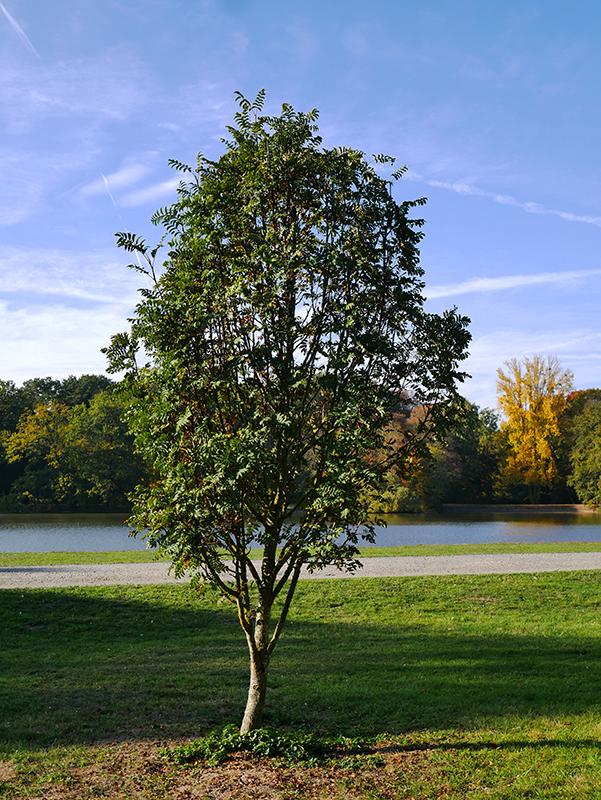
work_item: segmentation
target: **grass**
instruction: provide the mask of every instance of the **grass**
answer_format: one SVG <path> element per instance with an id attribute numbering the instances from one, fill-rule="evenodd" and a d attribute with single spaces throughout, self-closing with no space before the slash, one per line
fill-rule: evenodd
<path id="1" fill-rule="evenodd" d="M 136 551 L 130 550 L 127 551 L 110 551 L 88 552 L 75 551 L 35 552 L 16 552 L 0 553 L 0 567 L 42 566 L 47 565 L 76 564 L 125 563 L 143 563 L 156 561 L 156 552 L 149 550 Z"/>
<path id="2" fill-rule="evenodd" d="M 360 548 L 361 558 L 379 556 L 424 556 L 515 553 L 578 552 L 596 552 L 601 550 L 601 542 L 564 542 L 542 543 L 523 543 L 500 542 L 496 543 L 482 543 L 435 545 L 420 545 L 385 547 L 366 547 Z"/>
<path id="3" fill-rule="evenodd" d="M 0 553 L 0 567 L 31 567 L 48 566 L 60 564 L 138 564 L 156 560 L 156 553 L 151 550 L 118 550 L 114 551 L 86 552 L 75 551 L 71 552 L 29 553 Z"/>
<path id="4" fill-rule="evenodd" d="M 366 558 L 380 556 L 413 556 L 458 555 L 496 553 L 583 552 L 595 552 L 601 550 L 601 542 L 557 542 L 553 543 L 484 543 L 441 545 L 424 545 L 385 547 L 360 547 L 360 558 Z M 156 560 L 156 553 L 150 549 L 141 551 L 59 552 L 30 552 L 0 553 L 0 567 L 14 567 L 71 564 L 128 563 L 142 563 Z M 260 558 L 261 550 L 252 550 L 252 557 Z"/>
<path id="5" fill-rule="evenodd" d="M 591 798 L 598 797 L 601 780 L 601 574 L 594 571 L 519 575 L 457 576 L 301 582 L 289 624 L 273 657 L 265 725 L 282 730 L 304 729 L 319 734 L 373 737 L 373 749 L 387 760 L 384 768 L 337 765 L 311 773 L 268 767 L 282 797 L 351 796 L 362 798 Z M 188 586 L 163 586 L 0 591 L 0 797 L 117 797 L 166 798 L 213 778 L 194 765 L 178 767 L 160 756 L 159 750 L 240 719 L 247 687 L 247 654 L 233 607 L 210 593 L 198 596 Z M 240 782 L 250 765 L 235 773 Z M 235 781 L 225 770 L 219 780 Z"/>

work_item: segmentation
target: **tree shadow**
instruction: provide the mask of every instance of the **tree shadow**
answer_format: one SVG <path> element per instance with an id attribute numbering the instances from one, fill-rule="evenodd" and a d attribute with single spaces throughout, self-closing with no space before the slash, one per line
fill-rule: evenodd
<path id="1" fill-rule="evenodd" d="M 0 592 L 1 650 L 0 697 L 0 744 L 5 747 L 45 747 L 55 744 L 196 736 L 214 727 L 241 720 L 248 683 L 247 649 L 233 608 L 198 596 L 187 586 L 123 587 L 97 589 L 7 590 Z M 582 714 L 599 708 L 601 695 L 601 642 L 593 638 L 515 634 L 465 635 L 423 625 L 403 626 L 293 620 L 274 653 L 265 718 L 265 725 L 302 727 L 327 733 L 343 732 L 348 735 L 401 734 L 409 731 L 459 729 L 494 723 L 511 716 L 541 717 Z M 516 742 L 502 746 L 539 746 L 541 742 Z M 498 744 L 448 745 L 481 748 Z M 598 742 L 583 741 L 580 746 L 598 746 Z"/>
<path id="2" fill-rule="evenodd" d="M 303 622 L 282 645 L 274 670 L 267 714 L 274 724 L 306 724 L 312 727 L 371 735 L 382 733 L 399 734 L 414 730 L 471 727 L 510 716 L 544 716 L 579 715 L 601 707 L 601 642 L 592 639 L 506 634 L 480 636 L 448 633 L 422 628 L 395 628 L 373 625 L 324 625 L 322 635 Z M 286 707 L 286 696 L 294 696 L 295 705 Z"/>
<path id="3" fill-rule="evenodd" d="M 197 597 L 189 587 L 120 587 L 101 589 L 8 590 L 0 592 L 1 647 L 0 696 L 0 743 L 33 747 L 92 741 L 189 736 L 238 718 L 247 688 L 247 653 L 236 616 Z"/>

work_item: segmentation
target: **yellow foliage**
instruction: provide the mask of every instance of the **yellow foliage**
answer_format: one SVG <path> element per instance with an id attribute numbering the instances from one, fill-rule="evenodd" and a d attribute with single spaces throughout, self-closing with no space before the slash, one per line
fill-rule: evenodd
<path id="1" fill-rule="evenodd" d="M 535 356 L 531 359 L 525 358 L 520 362 L 516 359 L 505 362 L 507 374 L 501 368 L 497 370 L 498 377 L 497 386 L 498 406 L 504 417 L 501 423 L 501 430 L 505 433 L 510 450 L 505 477 L 512 482 L 525 484 L 529 488 L 531 501 L 537 502 L 541 487 L 551 487 L 558 476 L 556 453 L 561 437 L 561 415 L 566 405 L 566 396 L 572 389 L 573 374 L 568 370 L 564 370 L 557 356 Z"/>
<path id="2" fill-rule="evenodd" d="M 33 411 L 29 411 L 21 416 L 16 431 L 5 438 L 5 444 L 8 460 L 12 462 L 17 461 L 24 457 L 31 458 L 36 456 L 44 459 L 48 465 L 57 468 L 65 451 L 65 435 L 70 421 L 70 409 L 64 404 L 54 400 L 47 403 L 38 404 Z"/>

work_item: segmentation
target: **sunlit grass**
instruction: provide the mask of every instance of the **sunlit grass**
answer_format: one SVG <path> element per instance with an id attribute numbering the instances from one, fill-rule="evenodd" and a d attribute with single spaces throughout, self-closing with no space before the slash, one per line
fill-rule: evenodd
<path id="1" fill-rule="evenodd" d="M 84 564 L 119 563 L 144 563 L 156 560 L 156 552 L 149 550 L 136 551 L 132 550 L 125 551 L 88 552 L 70 551 L 42 552 L 18 552 L 0 553 L 0 567 L 37 566 L 51 565 Z"/>
<path id="2" fill-rule="evenodd" d="M 484 543 L 441 545 L 419 545 L 388 547 L 360 547 L 360 558 L 391 556 L 421 556 L 513 553 L 578 552 L 594 552 L 601 551 L 601 542 L 558 542 L 554 543 Z M 78 564 L 124 563 L 143 563 L 157 560 L 156 552 L 151 550 L 132 551 L 82 552 L 32 552 L 0 553 L 0 567 L 9 567 Z M 250 551 L 253 558 L 261 558 L 262 551 L 258 549 Z"/>
<path id="3" fill-rule="evenodd" d="M 450 798 L 595 797 L 601 782 L 600 742 L 601 678 L 601 575 L 594 571 L 530 575 L 453 576 L 301 582 L 286 631 L 273 657 L 265 723 L 275 728 L 378 737 L 389 764 L 381 773 L 352 776 L 342 772 L 336 778 L 341 792 L 349 781 L 362 798 L 439 797 Z M 115 745 L 90 746 L 108 741 L 182 740 L 240 720 L 247 687 L 247 650 L 232 606 L 209 593 L 199 596 L 186 586 L 161 586 L 1 591 L 0 598 L 1 661 L 0 684 L 0 761 L 8 762 L 18 776 L 4 784 L 6 797 L 42 795 L 43 780 L 73 781 L 73 763 L 114 762 Z M 142 797 L 170 797 L 167 780 L 163 795 L 158 783 Z M 127 768 L 143 770 L 134 759 Z"/>

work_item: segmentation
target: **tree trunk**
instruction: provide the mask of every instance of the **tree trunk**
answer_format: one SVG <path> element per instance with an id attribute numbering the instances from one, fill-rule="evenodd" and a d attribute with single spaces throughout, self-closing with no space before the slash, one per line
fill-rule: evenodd
<path id="1" fill-rule="evenodd" d="M 261 727 L 266 694 L 269 657 L 261 653 L 257 653 L 253 648 L 249 646 L 250 654 L 250 682 L 246 707 L 240 730 L 242 734 Z"/>
<path id="2" fill-rule="evenodd" d="M 250 681 L 246 709 L 240 730 L 242 734 L 261 727 L 266 694 L 267 679 L 270 655 L 269 650 L 269 642 L 271 607 L 271 602 L 263 597 L 261 606 L 257 611 L 254 622 L 254 630 L 246 632 L 250 658 Z"/>

